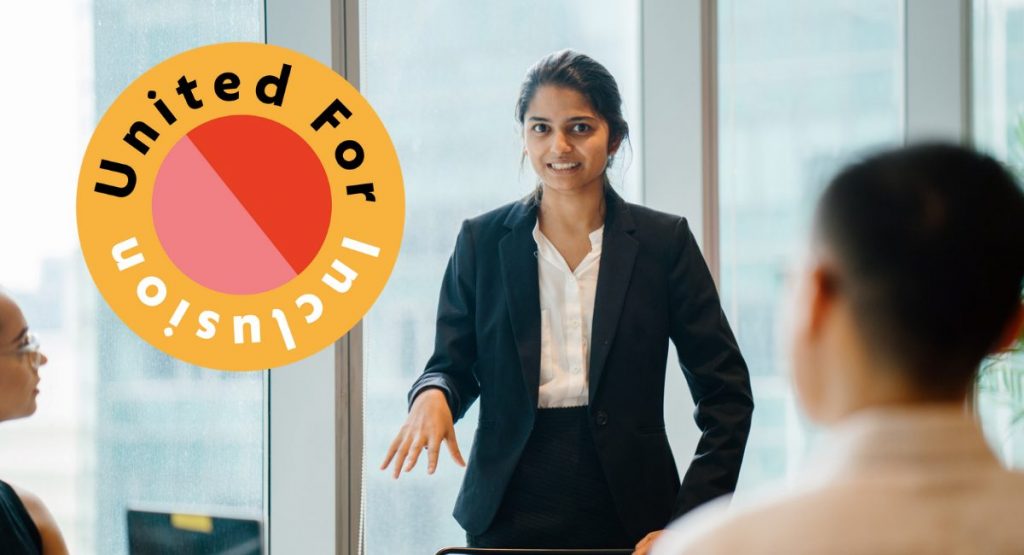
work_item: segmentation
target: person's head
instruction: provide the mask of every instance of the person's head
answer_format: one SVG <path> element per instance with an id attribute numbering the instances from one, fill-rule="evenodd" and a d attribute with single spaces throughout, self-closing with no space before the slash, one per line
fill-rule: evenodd
<path id="1" fill-rule="evenodd" d="M 791 341 L 794 383 L 801 403 L 811 418 L 823 422 L 834 421 L 861 408 L 883 404 L 963 402 L 982 358 L 1011 344 L 1017 335 L 1021 321 L 1021 288 L 1024 275 L 1024 196 L 1011 175 L 995 160 L 961 147 L 944 144 L 922 144 L 881 153 L 846 168 L 828 185 L 819 201 L 814 221 L 811 260 L 801 280 Z"/>
<path id="2" fill-rule="evenodd" d="M 586 55 L 569 50 L 563 50 L 544 57 L 528 70 L 521 87 L 515 110 L 515 117 L 523 132 L 524 151 L 542 184 L 550 190 L 572 192 L 596 186 L 602 188 L 606 180 L 605 171 L 624 140 L 628 140 L 628 126 L 622 115 L 620 94 L 615 80 L 605 67 Z"/>
<path id="3" fill-rule="evenodd" d="M 24 317 L 16 302 L 0 290 L 0 421 L 28 416 L 34 413 L 36 409 L 37 386 L 39 382 L 38 368 L 47 363 L 47 358 L 39 351 L 33 335 L 29 331 Z"/>

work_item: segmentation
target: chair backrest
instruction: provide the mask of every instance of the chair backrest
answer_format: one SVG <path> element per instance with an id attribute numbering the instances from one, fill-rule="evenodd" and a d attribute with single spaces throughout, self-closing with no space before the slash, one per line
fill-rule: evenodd
<path id="1" fill-rule="evenodd" d="M 262 522 L 256 518 L 217 516 L 206 514 L 194 514 L 156 510 L 142 510 L 130 508 L 126 511 L 127 518 L 128 552 L 132 554 L 175 553 L 186 553 L 194 555 L 209 555 L 230 553 L 236 555 L 260 555 L 264 552 L 262 542 Z"/>
<path id="2" fill-rule="evenodd" d="M 508 549 L 486 548 L 448 547 L 438 551 L 435 555 L 483 555 L 490 554 L 513 555 L 629 555 L 633 553 L 633 549 Z"/>

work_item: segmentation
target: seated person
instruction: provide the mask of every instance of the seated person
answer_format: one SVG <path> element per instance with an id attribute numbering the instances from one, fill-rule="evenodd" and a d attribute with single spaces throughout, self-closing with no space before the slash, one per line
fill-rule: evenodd
<path id="1" fill-rule="evenodd" d="M 29 416 L 35 412 L 39 380 L 39 368 L 47 363 L 47 358 L 39 349 L 39 344 L 29 331 L 24 317 L 19 308 L 10 297 L 0 291 L 0 422 Z M 57 524 L 41 500 L 33 494 L 0 480 L 0 553 L 13 555 L 32 554 L 67 554 L 67 549 Z"/>
<path id="2" fill-rule="evenodd" d="M 796 488 L 727 509 L 724 498 L 704 506 L 675 522 L 654 546 L 653 554 L 858 553 L 871 554 L 944 553 L 1024 554 L 1024 475 L 1003 469 L 965 404 L 982 357 L 1010 346 L 1017 338 L 1022 321 L 1021 288 L 1024 275 L 1024 196 L 1012 178 L 995 160 L 955 146 L 928 143 L 883 153 L 843 170 L 825 190 L 815 215 L 810 263 L 800 277 L 789 336 L 793 380 L 800 405 L 811 419 L 828 427 L 830 448 L 801 475 Z"/>

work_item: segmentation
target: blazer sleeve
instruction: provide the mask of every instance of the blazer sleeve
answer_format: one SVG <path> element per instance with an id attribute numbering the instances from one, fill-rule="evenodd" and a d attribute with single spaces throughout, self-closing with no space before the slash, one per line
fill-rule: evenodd
<path id="1" fill-rule="evenodd" d="M 434 352 L 428 361 L 425 370 L 413 384 L 408 395 L 408 404 L 410 409 L 416 396 L 426 389 L 437 388 L 444 392 L 454 421 L 458 421 L 465 413 L 479 395 L 479 384 L 474 373 L 477 357 L 475 326 L 475 260 L 473 236 L 468 222 L 464 221 L 456 241 L 455 249 L 449 260 L 442 282 L 438 306 Z"/>
<path id="2" fill-rule="evenodd" d="M 674 344 L 695 405 L 694 417 L 701 434 L 694 457 L 683 479 L 672 517 L 677 518 L 694 508 L 717 497 L 732 493 L 735 489 L 750 428 L 753 403 L 748 369 L 724 313 L 710 272 L 685 219 L 679 219 L 674 234 L 675 257 L 670 276 L 671 338 Z"/>

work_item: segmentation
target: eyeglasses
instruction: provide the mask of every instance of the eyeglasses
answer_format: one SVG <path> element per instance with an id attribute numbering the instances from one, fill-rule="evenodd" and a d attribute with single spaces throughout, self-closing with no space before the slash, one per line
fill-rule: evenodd
<path id="1" fill-rule="evenodd" d="M 39 369 L 43 361 L 43 355 L 40 349 L 40 344 L 37 336 L 31 332 L 26 335 L 27 343 L 16 350 L 5 353 L 0 353 L 0 355 L 17 356 L 28 355 L 29 362 L 33 369 Z"/>

